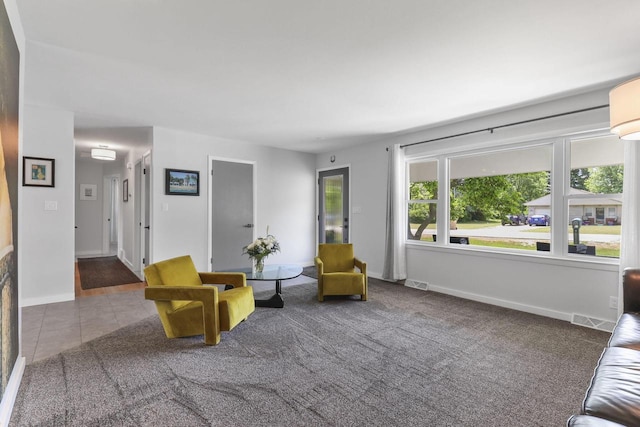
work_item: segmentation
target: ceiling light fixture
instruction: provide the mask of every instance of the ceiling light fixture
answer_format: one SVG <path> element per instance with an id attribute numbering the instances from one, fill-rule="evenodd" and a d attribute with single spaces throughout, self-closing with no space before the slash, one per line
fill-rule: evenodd
<path id="1" fill-rule="evenodd" d="M 93 148 L 95 149 L 91 149 L 91 157 L 94 159 L 101 160 L 105 160 L 112 161 L 116 159 L 116 152 L 113 150 L 106 149 L 102 148 Z"/>
<path id="2" fill-rule="evenodd" d="M 628 140 L 640 140 L 640 77 L 621 84 L 613 88 L 610 92 L 610 122 L 611 132 L 618 134 L 621 139 Z"/>

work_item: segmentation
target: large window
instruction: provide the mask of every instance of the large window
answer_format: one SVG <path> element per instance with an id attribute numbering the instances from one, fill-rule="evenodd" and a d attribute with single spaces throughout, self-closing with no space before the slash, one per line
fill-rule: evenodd
<path id="1" fill-rule="evenodd" d="M 450 220 L 456 223 L 456 230 L 451 230 L 452 242 L 458 241 L 472 245 L 515 249 L 536 250 L 536 241 L 549 241 L 551 228 L 549 199 L 550 195 L 550 174 L 552 162 L 552 147 L 549 143 L 538 146 L 464 156 L 450 158 L 449 178 L 450 192 Z"/>
<path id="2" fill-rule="evenodd" d="M 440 156 L 426 159 L 413 158 L 408 160 L 408 214 L 409 222 L 408 239 L 445 245 L 462 244 L 502 251 L 530 251 L 542 255 L 550 252 L 555 255 L 608 257 L 619 258 L 622 193 L 623 161 L 622 145 L 614 135 L 593 135 L 516 145 L 502 149 L 494 149 Z M 439 224 L 437 218 L 447 218 L 447 224 Z M 438 165 L 444 165 L 446 173 L 438 172 Z M 439 239 L 441 233 L 449 239 Z"/>
<path id="3" fill-rule="evenodd" d="M 569 140 L 570 162 L 569 191 L 567 195 L 569 231 L 568 240 L 569 252 L 588 255 L 618 258 L 620 251 L 620 239 L 622 202 L 623 180 L 623 145 L 616 136 L 608 136 L 575 138 Z"/>

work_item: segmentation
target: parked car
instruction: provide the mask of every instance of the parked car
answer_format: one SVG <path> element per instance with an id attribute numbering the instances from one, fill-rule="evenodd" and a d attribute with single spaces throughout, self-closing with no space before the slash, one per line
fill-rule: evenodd
<path id="1" fill-rule="evenodd" d="M 550 217 L 547 215 L 533 215 L 529 217 L 528 222 L 529 226 L 535 225 L 538 226 L 549 226 L 550 224 Z"/>
<path id="2" fill-rule="evenodd" d="M 502 225 L 508 225 L 506 224 L 513 225 L 522 225 L 524 222 L 524 217 L 519 215 L 506 215 L 502 220 Z"/>

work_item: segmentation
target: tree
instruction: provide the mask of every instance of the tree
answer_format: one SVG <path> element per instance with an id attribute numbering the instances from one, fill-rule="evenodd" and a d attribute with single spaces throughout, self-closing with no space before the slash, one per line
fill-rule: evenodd
<path id="1" fill-rule="evenodd" d="M 583 190 L 588 191 L 585 182 L 589 178 L 590 174 L 590 168 L 578 168 L 576 169 L 572 169 L 570 173 L 570 184 L 571 188 Z"/>
<path id="2" fill-rule="evenodd" d="M 411 203 L 409 206 L 408 238 L 414 240 L 420 240 L 425 229 L 436 220 L 436 203 Z M 410 200 L 433 200 L 437 198 L 438 181 L 425 181 L 423 182 L 411 182 L 409 188 Z M 411 231 L 410 223 L 418 223 L 419 225 L 415 233 Z"/>
<path id="3" fill-rule="evenodd" d="M 464 218 L 468 220 L 482 220 L 498 218 L 511 213 L 520 210 L 523 202 L 521 194 L 517 191 L 512 183 L 508 180 L 506 175 L 498 175 L 500 176 L 477 177 L 461 179 L 452 181 L 452 189 L 456 198 L 461 199 L 454 204 L 461 203 L 467 209 Z"/>
<path id="4" fill-rule="evenodd" d="M 614 165 L 612 166 L 605 166 L 592 168 L 589 176 L 585 181 L 585 186 L 587 190 L 593 193 L 608 194 L 622 193 L 623 189 L 623 165 Z"/>
<path id="5" fill-rule="evenodd" d="M 507 180 L 511 182 L 517 192 L 521 195 L 521 199 L 525 202 L 534 200 L 550 193 L 550 174 L 547 172 L 533 172 L 531 173 L 526 173 L 507 175 Z M 517 210 L 520 212 L 524 209 L 523 205 Z"/>

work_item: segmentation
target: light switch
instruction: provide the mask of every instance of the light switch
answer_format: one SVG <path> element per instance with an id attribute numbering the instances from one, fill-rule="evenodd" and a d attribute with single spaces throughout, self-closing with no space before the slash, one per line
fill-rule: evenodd
<path id="1" fill-rule="evenodd" d="M 54 211 L 58 210 L 58 208 L 57 201 L 45 201 L 44 206 L 44 210 L 49 211 Z"/>
<path id="2" fill-rule="evenodd" d="M 352 210 L 352 213 L 355 214 L 361 214 L 362 212 L 362 207 L 358 206 L 354 206 Z"/>
<path id="3" fill-rule="evenodd" d="M 169 210 L 169 206 L 168 203 L 162 203 L 161 207 L 162 211 L 167 211 Z"/>

